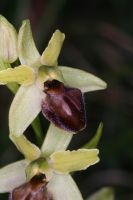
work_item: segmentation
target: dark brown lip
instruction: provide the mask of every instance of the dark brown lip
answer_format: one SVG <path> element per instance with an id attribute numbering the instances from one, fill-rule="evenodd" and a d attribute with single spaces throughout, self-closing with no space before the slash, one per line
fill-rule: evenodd
<path id="1" fill-rule="evenodd" d="M 9 200 L 52 200 L 52 199 L 48 193 L 46 186 L 47 186 L 46 178 L 44 174 L 37 174 L 39 175 L 35 175 L 29 182 L 25 183 L 17 188 L 15 188 L 12 192 L 9 197 Z"/>
<path id="2" fill-rule="evenodd" d="M 66 86 L 61 82 L 57 80 L 49 80 L 44 83 L 44 93 L 46 94 L 46 98 L 42 102 L 42 112 L 45 117 L 51 122 L 55 124 L 58 127 L 63 129 L 67 131 L 74 132 L 74 133 L 78 132 L 84 128 L 85 128 L 86 124 L 86 118 L 84 104 L 84 98 L 82 93 L 79 89 L 75 88 L 71 88 Z"/>

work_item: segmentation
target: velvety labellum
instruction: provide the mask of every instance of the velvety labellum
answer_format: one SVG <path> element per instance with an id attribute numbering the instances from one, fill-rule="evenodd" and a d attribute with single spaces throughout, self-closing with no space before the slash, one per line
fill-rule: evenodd
<path id="1" fill-rule="evenodd" d="M 66 87 L 63 83 L 57 80 L 49 80 L 44 83 L 44 91 L 46 95 L 45 99 L 42 103 L 42 112 L 47 119 L 58 127 L 71 132 L 77 132 L 84 128 L 86 124 L 85 115 L 84 101 L 82 93 L 79 89 L 75 88 Z"/>
<path id="2" fill-rule="evenodd" d="M 10 195 L 9 200 L 52 200 L 48 194 L 47 189 L 46 187 L 47 183 L 45 179 L 45 175 L 41 174 L 34 176 L 30 181 L 24 184 L 13 190 L 11 194 Z"/>

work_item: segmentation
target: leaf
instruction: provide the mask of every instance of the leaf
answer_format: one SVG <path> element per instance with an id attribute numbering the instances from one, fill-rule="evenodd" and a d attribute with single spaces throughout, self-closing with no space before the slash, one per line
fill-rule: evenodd
<path id="1" fill-rule="evenodd" d="M 18 137 L 15 136 L 10 134 L 10 138 L 16 146 L 20 152 L 24 155 L 24 157 L 31 161 L 37 159 L 40 155 L 41 154 L 40 150 L 37 146 L 33 144 L 23 135 L 22 135 Z"/>
<path id="2" fill-rule="evenodd" d="M 15 188 L 22 184 L 26 181 L 25 170 L 26 166 L 28 165 L 28 161 L 24 160 L 20 160 L 22 161 L 18 161 L 14 163 L 8 165 L 0 169 L 0 193 L 10 192 Z"/>
<path id="3" fill-rule="evenodd" d="M 42 64 L 49 66 L 56 66 L 57 64 L 57 60 L 60 53 L 63 42 L 65 38 L 65 35 L 58 30 L 56 30 L 52 36 L 49 42 L 47 47 L 44 51 L 41 57 L 41 60 Z"/>
<path id="4" fill-rule="evenodd" d="M 8 68 L 4 70 L 0 71 L 0 84 L 2 85 L 6 85 L 4 84 L 15 82 L 19 84 L 22 84 L 26 86 L 27 85 L 29 85 L 33 83 L 35 78 L 35 75 L 32 69 L 29 67 L 22 65 L 19 66 L 14 68 Z"/>
<path id="5" fill-rule="evenodd" d="M 88 149 L 96 148 L 101 138 L 102 133 L 103 129 L 103 125 L 102 121 L 99 125 L 95 134 L 91 140 L 82 147 Z"/>
<path id="6" fill-rule="evenodd" d="M 103 188 L 98 191 L 92 195 L 88 198 L 85 200 L 114 200 L 114 193 L 112 189 L 113 188 L 107 188 L 109 187 L 105 188 L 107 187 Z"/>
<path id="7" fill-rule="evenodd" d="M 69 144 L 72 138 L 72 134 L 71 134 L 66 131 L 65 131 L 62 129 L 55 127 L 52 123 L 49 128 L 45 138 L 43 144 L 41 148 L 43 156 L 47 156 L 46 157 L 50 155 L 55 151 L 60 150 L 65 150 Z"/>
<path id="8" fill-rule="evenodd" d="M 32 122 L 34 120 L 41 110 L 41 106 L 42 98 L 44 98 L 43 93 L 34 83 L 33 85 L 25 87 L 21 86 L 16 94 L 16 95 L 11 105 L 9 113 L 9 124 L 10 134 L 13 135 L 19 136 L 22 135 L 27 128 Z"/>
<path id="9" fill-rule="evenodd" d="M 12 63 L 16 60 L 18 56 L 17 47 L 17 33 L 15 29 L 12 24 L 7 21 L 6 18 L 1 15 L 0 16 L 0 55 L 6 63 L 7 62 Z"/>
<path id="10" fill-rule="evenodd" d="M 54 174 L 53 177 L 48 184 L 48 191 L 51 195 L 52 193 L 52 198 L 55 200 L 83 200 L 83 199 L 79 190 L 76 184 L 70 175 L 58 175 Z"/>
<path id="11" fill-rule="evenodd" d="M 84 149 L 79 149 L 76 151 L 58 151 L 53 153 L 50 157 L 49 163 L 52 169 L 56 171 L 54 172 L 60 173 L 64 173 L 62 174 L 69 173 L 75 171 L 84 170 L 88 168 L 90 166 L 95 164 L 99 161 L 99 157 L 98 156 L 99 150 L 97 149 L 90 149 L 92 150 Z"/>
<path id="12" fill-rule="evenodd" d="M 33 67 L 39 67 L 40 65 L 40 55 L 35 45 L 33 38 L 31 29 L 29 20 L 24 20 L 21 27 L 19 31 L 18 40 L 18 49 L 19 57 L 21 64 L 27 65 Z"/>
<path id="13" fill-rule="evenodd" d="M 104 81 L 90 73 L 86 72 L 82 70 L 69 67 L 61 66 L 60 65 L 60 70 L 61 70 L 65 81 L 68 86 L 73 87 L 79 88 L 82 92 L 86 92 L 98 90 L 104 89 L 108 86 L 107 85 Z"/>

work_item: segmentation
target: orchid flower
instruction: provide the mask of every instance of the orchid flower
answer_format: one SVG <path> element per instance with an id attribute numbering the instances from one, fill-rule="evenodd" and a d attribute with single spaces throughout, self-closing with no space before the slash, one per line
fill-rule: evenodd
<path id="1" fill-rule="evenodd" d="M 19 191 L 22 187 L 21 195 L 25 195 L 27 190 L 27 197 L 29 194 L 27 189 L 23 191 L 23 185 L 25 182 L 30 180 L 37 175 L 42 174 L 46 176 L 47 185 L 46 187 L 49 195 L 55 200 L 67 200 L 71 199 L 76 200 L 82 200 L 82 196 L 75 183 L 69 173 L 75 171 L 84 170 L 88 167 L 95 164 L 99 161 L 98 153 L 99 153 L 98 149 L 78 149 L 77 151 L 73 151 L 57 150 L 58 149 L 64 149 L 68 146 L 65 143 L 61 144 L 57 139 L 57 146 L 54 145 L 53 152 L 49 151 L 47 147 L 48 137 L 47 141 L 43 144 L 41 149 L 42 153 L 41 157 L 31 162 L 27 159 L 15 162 L 4 167 L 0 169 L 0 192 L 15 192 L 19 186 Z M 62 130 L 58 128 L 53 125 L 51 125 L 48 131 L 47 136 L 53 134 L 53 130 L 55 135 L 63 134 Z M 23 199 L 24 196 L 20 196 Z M 21 200 L 19 195 L 19 199 Z"/>
<path id="2" fill-rule="evenodd" d="M 10 138 L 16 146 L 20 152 L 24 155 L 25 159 L 9 165 L 0 170 L 0 180 L 2 180 L 0 188 L 0 192 L 10 192 L 27 181 L 31 184 L 37 174 L 45 174 L 46 178 L 46 186 L 48 191 L 54 200 L 82 200 L 82 197 L 74 181 L 69 173 L 73 171 L 83 170 L 99 161 L 98 154 L 98 149 L 80 149 L 76 151 L 65 151 L 72 138 L 72 132 L 76 132 L 85 127 L 85 123 L 84 102 L 82 93 L 106 88 L 106 83 L 97 77 L 87 72 L 77 69 L 58 65 L 58 58 L 65 36 L 65 35 L 58 30 L 56 30 L 49 42 L 47 47 L 41 55 L 39 53 L 35 45 L 32 35 L 32 33 L 29 20 L 24 21 L 19 31 L 18 36 L 14 27 L 2 16 L 0 16 L 0 70 L 0 85 L 6 85 L 14 91 L 14 82 L 20 85 L 11 105 L 9 113 L 9 124 Z M 24 135 L 24 133 L 27 128 L 39 114 L 41 110 L 46 117 L 51 123 L 43 143 L 41 149 L 29 141 Z M 19 59 L 20 65 L 12 68 L 10 64 Z M 63 112 L 58 111 L 59 104 Z M 66 123 L 67 116 L 66 115 L 71 117 Z M 54 113 L 53 108 L 58 113 Z M 58 95 L 58 102 L 56 99 Z M 76 112 L 78 117 L 76 119 Z"/>

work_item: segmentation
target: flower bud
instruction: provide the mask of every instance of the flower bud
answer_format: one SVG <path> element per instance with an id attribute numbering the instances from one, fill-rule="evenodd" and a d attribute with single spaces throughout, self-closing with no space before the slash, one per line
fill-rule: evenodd
<path id="1" fill-rule="evenodd" d="M 0 16 L 0 55 L 5 62 L 13 63 L 17 58 L 17 33 L 15 29 L 12 24 L 7 21 L 6 18 L 1 15 Z"/>

